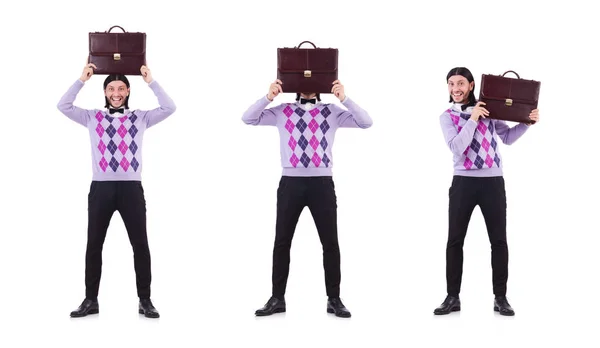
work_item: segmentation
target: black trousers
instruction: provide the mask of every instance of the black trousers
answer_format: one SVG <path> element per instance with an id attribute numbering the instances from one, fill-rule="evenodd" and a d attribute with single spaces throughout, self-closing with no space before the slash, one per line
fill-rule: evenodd
<path id="1" fill-rule="evenodd" d="M 469 222 L 475 206 L 479 206 L 485 221 L 491 246 L 491 258 L 493 291 L 496 296 L 502 296 L 506 295 L 508 272 L 508 252 L 506 230 L 506 202 L 505 183 L 503 177 L 476 177 L 454 176 L 449 192 L 449 227 L 446 254 L 446 267 L 447 291 L 449 295 L 458 296 L 461 286 L 463 263 L 463 246 Z"/>
<path id="2" fill-rule="evenodd" d="M 291 245 L 296 226 L 302 211 L 307 206 L 311 213 L 315 223 L 323 249 L 323 263 L 325 276 L 326 294 L 330 297 L 339 297 L 341 276 L 340 263 L 340 254 L 337 231 L 337 202 L 333 180 L 331 176 L 319 177 L 294 177 L 282 176 L 277 193 L 277 206 L 276 233 L 273 252 L 272 291 L 273 296 L 280 298 L 284 297 L 289 272 L 290 254 Z"/>
<path id="3" fill-rule="evenodd" d="M 123 220 L 133 249 L 134 265 L 136 276 L 137 293 L 140 299 L 150 298 L 151 268 L 150 254 L 147 237 L 146 222 L 146 205 L 143 187 L 140 181 L 92 181 L 88 198 L 88 234 L 86 256 L 85 281 L 86 289 L 86 299 L 97 299 L 101 275 L 102 259 L 102 251 L 108 227 L 112 216 L 115 211 L 119 212 Z"/>

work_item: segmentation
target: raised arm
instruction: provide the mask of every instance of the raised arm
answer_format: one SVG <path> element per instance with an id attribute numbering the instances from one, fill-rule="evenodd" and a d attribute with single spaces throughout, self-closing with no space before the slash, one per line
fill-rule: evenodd
<path id="1" fill-rule="evenodd" d="M 275 126 L 277 123 L 276 115 L 274 111 L 266 108 L 274 99 L 278 95 L 282 93 L 281 80 L 277 80 L 270 85 L 268 94 L 266 96 L 259 99 L 245 111 L 241 118 L 243 122 L 248 125 L 264 125 Z"/>
<path id="2" fill-rule="evenodd" d="M 527 130 L 528 126 L 525 124 L 520 123 L 510 128 L 504 121 L 500 120 L 494 120 L 494 124 L 496 132 L 503 143 L 507 145 L 510 145 L 517 141 Z"/>
<path id="3" fill-rule="evenodd" d="M 503 143 L 509 145 L 513 144 L 515 142 L 528 130 L 529 126 L 528 124 L 521 123 L 514 126 L 510 128 L 505 122 L 500 120 L 496 120 L 494 124 L 495 126 L 496 132 Z M 537 123 L 539 120 L 539 112 L 537 108 L 531 112 L 529 117 Z"/>
<path id="4" fill-rule="evenodd" d="M 147 123 L 147 129 L 161 122 L 171 115 L 176 111 L 176 106 L 172 99 L 167 94 L 157 81 L 152 78 L 151 71 L 146 66 L 142 66 L 140 70 L 144 79 L 157 98 L 159 106 L 157 108 L 147 111 L 145 115 L 145 119 Z"/>
<path id="5" fill-rule="evenodd" d="M 79 92 L 82 88 L 87 80 L 89 80 L 93 74 L 93 68 L 97 68 L 94 64 L 90 63 L 85 66 L 80 78 L 76 80 L 62 97 L 57 106 L 60 112 L 61 112 L 70 119 L 86 127 L 89 120 L 93 115 L 94 111 L 78 107 L 73 104 Z"/>
<path id="6" fill-rule="evenodd" d="M 346 110 L 336 108 L 336 117 L 339 127 L 354 128 L 360 128 L 365 129 L 372 126 L 373 122 L 368 113 L 345 95 L 344 87 L 337 79 L 332 88 L 332 93 L 342 102 L 340 103 L 348 109 Z"/>

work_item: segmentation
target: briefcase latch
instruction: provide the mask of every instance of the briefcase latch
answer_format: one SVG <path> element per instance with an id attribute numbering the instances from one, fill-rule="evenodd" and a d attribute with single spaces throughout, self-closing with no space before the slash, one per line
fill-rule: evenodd
<path id="1" fill-rule="evenodd" d="M 513 100 L 511 99 L 506 99 L 505 104 L 505 105 L 509 107 L 512 106 L 513 102 Z"/>
<path id="2" fill-rule="evenodd" d="M 305 70 L 304 73 L 304 77 L 311 77 L 312 73 L 311 74 L 311 70 Z"/>
<path id="3" fill-rule="evenodd" d="M 121 55 L 118 53 L 114 53 L 113 57 L 115 61 L 116 60 L 117 61 L 121 59 Z"/>

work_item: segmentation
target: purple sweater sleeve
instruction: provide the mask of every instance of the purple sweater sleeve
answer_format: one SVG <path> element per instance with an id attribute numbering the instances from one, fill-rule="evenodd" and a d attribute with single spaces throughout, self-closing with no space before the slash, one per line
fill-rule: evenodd
<path id="1" fill-rule="evenodd" d="M 277 119 L 276 114 L 273 109 L 266 109 L 266 107 L 272 102 L 265 96 L 258 100 L 246 110 L 242 117 L 243 122 L 248 125 L 262 125 L 277 126 Z"/>
<path id="2" fill-rule="evenodd" d="M 90 118 L 94 116 L 95 111 L 81 108 L 73 105 L 77 95 L 84 85 L 84 82 L 79 79 L 77 79 L 62 97 L 58 103 L 57 108 L 65 115 L 70 119 L 86 127 L 88 122 Z"/>
<path id="3" fill-rule="evenodd" d="M 477 125 L 475 121 L 469 119 L 463 128 L 458 132 L 449 114 L 446 112 L 440 116 L 440 122 L 445 141 L 453 154 L 458 155 L 462 154 L 472 142 Z"/>
<path id="4" fill-rule="evenodd" d="M 526 132 L 529 127 L 525 124 L 521 123 L 511 128 L 504 121 L 498 120 L 494 120 L 494 124 L 496 132 L 504 144 L 509 145 L 513 144 L 515 142 Z"/>
<path id="5" fill-rule="evenodd" d="M 148 111 L 142 111 L 143 115 L 139 115 L 147 122 L 147 129 L 159 123 L 164 120 L 175 112 L 176 106 L 172 99 L 171 99 L 157 81 L 154 80 L 148 84 L 148 85 L 154 93 L 158 100 L 159 107 Z"/>
<path id="6" fill-rule="evenodd" d="M 364 129 L 368 128 L 372 126 L 373 122 L 369 114 L 348 97 L 346 97 L 342 103 L 348 110 L 344 110 L 336 106 L 335 111 L 337 120 L 339 127 L 354 128 L 360 128 Z"/>

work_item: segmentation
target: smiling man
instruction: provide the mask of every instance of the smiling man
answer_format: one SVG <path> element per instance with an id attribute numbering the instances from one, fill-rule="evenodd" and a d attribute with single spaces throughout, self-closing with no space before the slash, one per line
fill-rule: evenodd
<path id="1" fill-rule="evenodd" d="M 86 64 L 81 76 L 63 96 L 58 104 L 58 109 L 69 118 L 85 127 L 90 131 L 93 176 L 88 197 L 88 220 L 85 277 L 86 295 L 84 300 L 78 308 L 71 313 L 71 317 L 81 317 L 99 312 L 97 299 L 101 274 L 103 244 L 112 215 L 116 210 L 121 215 L 133 249 L 137 291 L 139 299 L 139 313 L 151 318 L 158 318 L 159 314 L 150 299 L 151 265 L 146 226 L 146 204 L 141 180 L 142 164 L 142 142 L 144 131 L 164 120 L 175 112 L 176 106 L 159 84 L 152 77 L 150 70 L 145 65 L 140 68 L 143 78 L 158 99 L 159 107 L 151 110 L 129 110 L 130 85 L 126 76 L 118 74 L 109 75 L 104 82 L 105 110 L 83 109 L 73 105 L 78 93 L 93 74 L 94 64 Z"/>
<path id="2" fill-rule="evenodd" d="M 453 155 L 454 174 L 449 193 L 449 221 L 446 260 L 447 297 L 441 305 L 434 310 L 434 314 L 439 315 L 460 311 L 461 307 L 459 296 L 461 285 L 463 262 L 463 247 L 470 219 L 475 206 L 479 206 L 485 221 L 491 246 L 491 256 L 494 299 L 494 310 L 503 315 L 514 316 L 514 311 L 506 299 L 508 271 L 508 250 L 506 232 L 506 201 L 505 184 L 503 176 L 503 160 L 499 150 L 500 141 L 507 145 L 514 144 L 527 130 L 529 125 L 521 124 L 510 127 L 503 121 L 486 118 L 490 113 L 484 108 L 485 103 L 477 101 L 474 95 L 475 85 L 473 75 L 467 68 L 458 67 L 450 70 L 446 77 L 451 106 L 440 115 L 440 122 L 445 141 Z M 539 111 L 535 109 L 530 111 L 530 118 L 539 122 Z"/>

